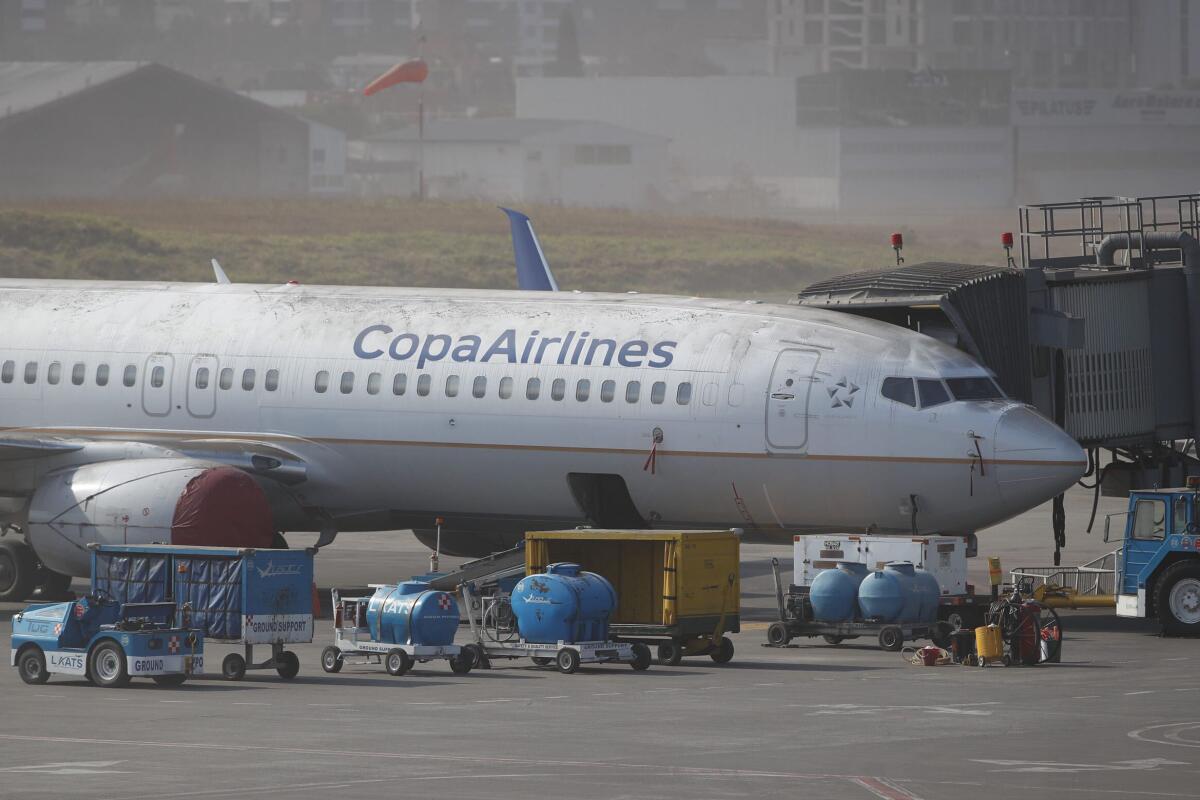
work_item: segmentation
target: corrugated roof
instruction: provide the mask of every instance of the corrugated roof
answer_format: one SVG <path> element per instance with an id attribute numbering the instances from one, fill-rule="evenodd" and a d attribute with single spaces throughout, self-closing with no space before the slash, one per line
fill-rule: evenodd
<path id="1" fill-rule="evenodd" d="M 0 119 L 24 112 L 129 74 L 147 65 L 147 62 L 123 61 L 102 61 L 98 62 L 0 62 Z"/>
<path id="2" fill-rule="evenodd" d="M 931 302 L 970 285 L 1004 276 L 1019 276 L 1021 271 L 1008 267 L 937 262 L 925 262 L 910 266 L 857 272 L 839 276 L 812 284 L 799 293 L 799 302 L 805 305 L 867 304 L 897 300 Z"/>
<path id="3" fill-rule="evenodd" d="M 537 137 L 543 137 L 568 130 L 581 129 L 602 132 L 609 137 L 635 141 L 663 140 L 664 137 L 632 130 L 604 122 L 590 121 L 496 117 L 492 118 L 447 119 L 430 120 L 425 123 L 424 136 L 425 141 L 456 142 L 497 142 L 514 143 Z M 410 126 L 370 137 L 366 141 L 384 142 L 391 141 L 415 141 L 419 138 L 416 126 Z"/>

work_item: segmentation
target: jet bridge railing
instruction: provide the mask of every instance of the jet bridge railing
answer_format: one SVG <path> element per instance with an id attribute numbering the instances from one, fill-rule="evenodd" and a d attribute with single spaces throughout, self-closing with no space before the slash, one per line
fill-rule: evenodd
<path id="1" fill-rule="evenodd" d="M 1124 234 L 1137 244 L 1144 226 L 1143 203 L 1138 198 L 1118 197 L 1091 197 L 1065 202 L 1025 205 L 1018 208 L 1021 265 L 1026 268 L 1038 267 L 1049 268 L 1094 267 L 1096 248 L 1108 236 Z M 1127 253 L 1129 260 L 1125 266 L 1140 267 L 1142 262 L 1140 247 L 1136 246 Z"/>

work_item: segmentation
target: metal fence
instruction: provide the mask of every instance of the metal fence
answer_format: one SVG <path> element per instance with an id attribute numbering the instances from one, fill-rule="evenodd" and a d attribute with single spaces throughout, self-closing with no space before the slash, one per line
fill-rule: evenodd
<path id="1" fill-rule="evenodd" d="M 1085 564 L 1075 567 L 1023 567 L 1011 570 L 1010 575 L 1013 585 L 1021 587 L 1026 593 L 1031 593 L 1040 586 L 1057 587 L 1085 596 L 1116 596 L 1116 569 L 1120 552 L 1118 549 Z"/>

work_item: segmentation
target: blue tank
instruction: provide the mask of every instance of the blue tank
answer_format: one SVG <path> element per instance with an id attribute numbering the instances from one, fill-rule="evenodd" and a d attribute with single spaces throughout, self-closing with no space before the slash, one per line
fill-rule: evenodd
<path id="1" fill-rule="evenodd" d="M 811 584 L 809 596 L 813 609 L 815 619 L 824 622 L 839 622 L 852 621 L 858 614 L 857 598 L 859 586 L 867 573 L 866 565 L 850 562 L 838 562 L 836 569 L 826 569 L 818 573 Z"/>
<path id="2" fill-rule="evenodd" d="M 577 563 L 558 563 L 547 566 L 546 573 L 524 577 L 514 588 L 510 599 L 520 637 L 527 642 L 542 643 L 608 641 L 610 617 L 616 606 L 616 594 L 611 584 L 600 575 L 582 571 Z"/>
<path id="3" fill-rule="evenodd" d="M 936 577 L 926 570 L 919 568 L 915 568 L 913 581 L 919 593 L 921 610 L 918 619 L 921 622 L 931 623 L 936 621 L 937 617 L 941 590 Z"/>
<path id="4" fill-rule="evenodd" d="M 919 621 L 923 610 L 921 591 L 916 582 L 914 565 L 910 562 L 891 562 L 884 565 L 884 571 L 895 575 L 900 579 L 902 595 L 904 599 L 903 606 L 897 621 L 908 623 Z"/>
<path id="5" fill-rule="evenodd" d="M 882 570 L 872 572 L 863 579 L 858 592 L 858 602 L 864 619 L 876 620 L 888 623 L 896 622 L 900 620 L 905 604 L 905 586 L 902 576 L 895 571 Z"/>
<path id="6" fill-rule="evenodd" d="M 380 643 L 440 646 L 452 644 L 459 625 L 459 610 L 454 597 L 446 592 L 430 590 L 428 583 L 412 581 L 377 588 L 369 603 L 367 613 L 369 630 L 372 640 Z"/>

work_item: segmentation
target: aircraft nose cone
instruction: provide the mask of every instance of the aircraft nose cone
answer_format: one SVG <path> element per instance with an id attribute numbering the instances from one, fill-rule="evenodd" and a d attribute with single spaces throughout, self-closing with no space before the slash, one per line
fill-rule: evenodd
<path id="1" fill-rule="evenodd" d="M 1002 412 L 996 426 L 994 438 L 994 458 L 998 488 L 1007 502 L 1024 504 L 1031 508 L 1062 493 L 1082 477 L 1087 467 L 1086 453 L 1073 438 L 1056 425 L 1027 406 L 1014 406 Z"/>

